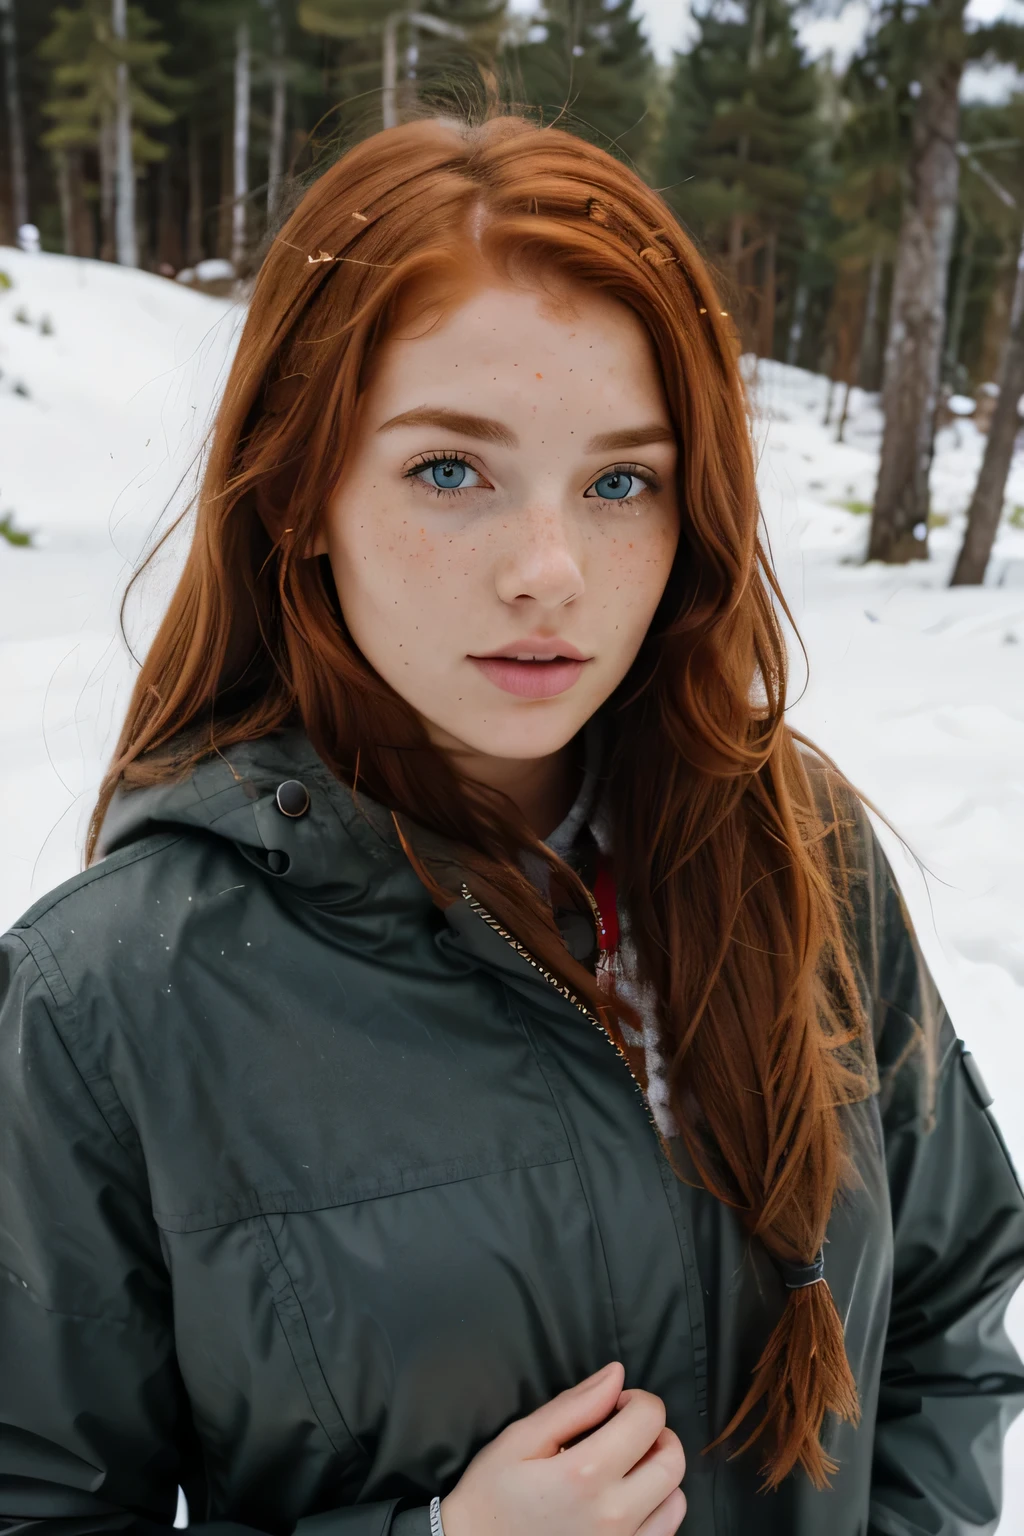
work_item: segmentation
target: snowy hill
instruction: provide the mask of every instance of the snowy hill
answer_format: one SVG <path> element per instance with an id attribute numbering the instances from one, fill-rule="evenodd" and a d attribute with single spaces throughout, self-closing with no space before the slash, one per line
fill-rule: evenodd
<path id="1" fill-rule="evenodd" d="M 823 746 L 893 822 L 931 871 L 927 884 L 891 834 L 880 828 L 957 1029 L 968 1040 L 997 1096 L 995 1107 L 1019 1168 L 1024 1164 L 1024 526 L 1004 525 L 984 590 L 946 588 L 984 441 L 969 422 L 940 433 L 933 482 L 936 520 L 929 562 L 893 569 L 860 565 L 877 465 L 880 424 L 876 399 L 855 395 L 844 445 L 823 425 L 826 381 L 782 365 L 761 363 L 755 388 L 759 477 L 771 550 L 811 660 L 809 684 L 795 646 L 791 721 Z M 240 316 L 234 307 L 149 275 L 55 256 L 30 256 L 4 248 L 0 264 L 14 285 L 0 292 L 0 517 L 36 534 L 32 548 L 0 547 L 0 927 L 79 864 L 83 825 L 123 702 L 131 667 L 117 634 L 117 599 L 166 504 L 184 505 L 194 458 L 223 380 Z M 1008 1445 L 1008 1492 L 1001 1536 L 1024 1536 L 1024 1421 L 1018 1421 Z M 129 631 L 142 641 L 181 556 L 178 540 L 129 610 Z M 1024 456 L 1018 453 L 1009 490 L 1010 502 L 1024 508 Z M 1013 1331 L 1024 1349 L 1024 1291 L 1013 1306 Z"/>
<path id="2" fill-rule="evenodd" d="M 180 507 L 188 490 L 190 467 L 225 374 L 237 318 L 229 305 L 156 277 L 100 263 L 0 249 L 0 268 L 14 286 L 0 289 L 0 518 L 33 535 L 34 548 L 13 547 L 0 537 L 0 761 L 6 800 L 0 812 L 0 925 L 6 926 L 30 900 L 79 866 L 83 821 L 128 677 L 128 658 L 117 632 L 117 608 L 127 577 L 169 502 Z"/>

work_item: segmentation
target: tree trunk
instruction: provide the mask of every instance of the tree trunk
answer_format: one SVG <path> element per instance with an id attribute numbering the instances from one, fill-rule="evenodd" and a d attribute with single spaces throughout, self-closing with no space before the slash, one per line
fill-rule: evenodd
<path id="1" fill-rule="evenodd" d="M 79 255 L 77 248 L 77 235 L 68 154 L 66 150 L 59 150 L 54 153 L 54 164 L 62 222 L 64 253 L 69 256 Z"/>
<path id="2" fill-rule="evenodd" d="M 843 444 L 845 428 L 848 417 L 849 404 L 853 385 L 848 379 L 844 386 L 843 400 L 837 425 L 835 442 Z"/>
<path id="3" fill-rule="evenodd" d="M 1022 240 L 1018 262 L 1010 329 L 1005 343 L 999 380 L 1000 391 L 989 430 L 983 461 L 967 515 L 967 530 L 950 585 L 981 584 L 999 526 L 1006 486 L 1019 425 L 1018 404 L 1024 392 L 1024 244 Z"/>
<path id="4" fill-rule="evenodd" d="M 108 113 L 104 113 L 99 129 L 98 152 L 100 179 L 100 260 L 114 261 L 116 254 L 115 221 L 115 127 L 113 119 Z"/>
<path id="5" fill-rule="evenodd" d="M 272 51 L 271 75 L 272 85 L 272 97 L 268 162 L 267 193 L 267 211 L 269 220 L 274 220 L 281 199 L 286 125 L 287 83 L 283 18 L 281 13 L 280 0 L 273 0 L 270 12 Z"/>
<path id="6" fill-rule="evenodd" d="M 242 270 L 247 250 L 247 217 L 249 134 L 251 82 L 251 54 L 249 25 L 244 21 L 239 23 L 236 32 L 233 141 L 233 190 L 231 260 L 237 274 Z"/>
<path id="7" fill-rule="evenodd" d="M 118 264 L 136 268 L 139 263 L 135 218 L 135 169 L 133 160 L 130 85 L 127 63 L 122 59 L 117 62 L 115 131 L 116 139 L 116 252 Z M 127 0 L 112 0 L 112 27 L 115 38 L 123 45 L 127 40 Z"/>
<path id="8" fill-rule="evenodd" d="M 157 260 L 159 269 L 170 268 L 176 271 L 184 265 L 183 254 L 181 209 L 180 193 L 173 171 L 173 160 L 168 156 L 160 165 L 158 171 Z"/>
<path id="9" fill-rule="evenodd" d="M 809 294 L 808 285 L 805 279 L 800 278 L 794 300 L 793 313 L 787 340 L 786 363 L 791 366 L 797 365 L 802 338 Z"/>
<path id="10" fill-rule="evenodd" d="M 15 236 L 19 227 L 29 221 L 28 188 L 24 130 L 20 94 L 14 6 L 14 0 L 0 0 L 0 33 L 4 54 L 4 73 L 8 123 L 12 208 Z"/>
<path id="11" fill-rule="evenodd" d="M 960 345 L 973 262 L 975 235 L 974 226 L 968 226 L 962 247 L 950 315 L 949 330 L 945 352 L 945 366 L 947 378 L 955 385 L 957 365 L 959 361 Z"/>
<path id="12" fill-rule="evenodd" d="M 737 293 L 737 302 L 740 306 L 740 313 L 736 318 L 743 341 L 749 341 L 748 330 L 750 322 L 748 294 L 740 292 L 741 270 L 750 251 L 744 249 L 745 213 L 738 210 L 731 215 L 729 233 L 728 262 Z M 748 0 L 748 16 L 751 28 L 751 37 L 748 49 L 747 64 L 748 73 L 752 75 L 760 66 L 762 61 L 766 6 L 766 0 Z M 750 150 L 749 135 L 743 134 L 738 138 L 736 153 L 738 162 L 742 165 L 748 161 Z M 745 95 L 747 100 L 754 101 L 753 86 L 749 83 Z M 756 340 L 753 349 L 757 353 Z"/>
<path id="13" fill-rule="evenodd" d="M 232 103 L 226 115 L 221 134 L 220 151 L 220 169 L 218 211 L 215 255 L 219 258 L 230 259 L 232 246 L 232 233 L 234 212 L 233 191 L 233 121 L 234 111 Z"/>
<path id="14" fill-rule="evenodd" d="M 203 258 L 203 181 L 200 136 L 198 126 L 194 117 L 189 117 L 187 135 L 188 200 L 185 261 L 192 267 Z"/>
<path id="15" fill-rule="evenodd" d="M 382 42 L 382 124 L 385 129 L 396 126 L 398 121 L 396 98 L 397 76 L 397 27 L 400 17 L 400 12 L 396 11 L 388 15 L 383 25 Z"/>
<path id="16" fill-rule="evenodd" d="M 406 44 L 404 52 L 404 65 L 402 79 L 398 89 L 400 100 L 400 112 L 407 115 L 414 111 L 417 97 L 416 81 L 419 58 L 419 33 L 415 21 L 415 11 L 406 16 Z"/>
<path id="17" fill-rule="evenodd" d="M 772 358 L 774 350 L 774 338 L 776 295 L 776 257 L 777 235 L 773 229 L 767 233 L 765 244 L 761 307 L 759 331 L 760 331 L 758 352 L 761 357 Z"/>
<path id="18" fill-rule="evenodd" d="M 932 35 L 921 74 L 921 89 L 914 115 L 891 304 L 882 404 L 885 423 L 867 558 L 896 563 L 928 558 L 927 533 L 933 430 L 939 381 L 947 283 L 956 214 L 959 166 L 956 150 L 959 119 L 958 95 L 964 56 L 963 14 L 966 0 L 932 0 Z"/>
<path id="19" fill-rule="evenodd" d="M 65 152 L 67 164 L 67 177 L 70 205 L 73 251 L 78 257 L 95 258 L 97 251 L 95 214 L 93 206 L 88 202 L 84 191 L 86 180 L 83 159 L 83 152 L 79 149 L 70 149 Z"/>
<path id="20" fill-rule="evenodd" d="M 1008 331 L 1016 279 L 1012 240 L 1005 240 L 997 262 L 995 276 L 983 324 L 979 352 L 972 366 L 972 375 L 981 382 L 994 381 L 998 377 L 1005 338 Z"/>
<path id="21" fill-rule="evenodd" d="M 876 246 L 871 258 L 857 374 L 857 382 L 860 388 L 866 390 L 871 389 L 877 370 L 879 303 L 881 286 L 882 260 L 880 247 Z"/>

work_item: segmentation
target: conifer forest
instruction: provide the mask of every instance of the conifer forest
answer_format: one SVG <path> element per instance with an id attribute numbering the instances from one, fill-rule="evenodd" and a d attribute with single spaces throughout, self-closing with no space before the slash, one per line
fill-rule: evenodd
<path id="1" fill-rule="evenodd" d="M 426 108 L 482 111 L 490 99 L 519 104 L 545 123 L 557 121 L 628 159 L 667 199 L 715 266 L 743 351 L 826 374 L 839 441 L 852 388 L 880 391 L 885 425 L 867 556 L 895 564 L 928 557 L 930 449 L 951 402 L 976 401 L 989 438 L 953 583 L 981 582 L 1000 518 L 1024 389 L 1024 93 L 995 104 L 961 103 L 960 77 L 971 62 L 1024 64 L 1024 27 L 1007 20 L 973 25 L 966 0 L 873 0 L 871 28 L 847 66 L 808 56 L 799 39 L 797 0 L 694 0 L 687 48 L 666 64 L 653 57 L 633 0 L 537 0 L 533 8 L 504 0 L 0 0 L 3 111 L 0 120 L 0 242 L 14 244 L 23 225 L 36 226 L 42 248 L 187 277 L 215 292 L 245 279 L 305 185 L 355 138 Z"/>

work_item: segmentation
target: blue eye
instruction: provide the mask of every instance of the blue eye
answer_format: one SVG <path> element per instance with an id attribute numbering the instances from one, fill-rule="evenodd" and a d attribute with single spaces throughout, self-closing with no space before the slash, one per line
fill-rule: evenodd
<path id="1" fill-rule="evenodd" d="M 594 488 L 598 496 L 607 499 L 625 499 L 629 494 L 632 488 L 633 476 L 621 472 L 615 471 L 600 477 L 595 483 Z"/>
<path id="2" fill-rule="evenodd" d="M 481 483 L 481 476 L 471 465 L 455 455 L 444 455 L 421 462 L 406 472 L 407 478 L 418 480 L 430 490 L 441 492 L 452 492 L 477 488 Z"/>
<path id="3" fill-rule="evenodd" d="M 594 482 L 586 494 L 609 500 L 621 500 L 632 499 L 646 490 L 652 489 L 650 482 L 640 475 L 629 470 L 624 467 L 620 467 L 605 473 Z"/>
<path id="4" fill-rule="evenodd" d="M 466 479 L 468 466 L 464 463 L 454 460 L 447 459 L 436 462 L 429 466 L 429 478 L 437 488 L 454 489 L 459 488 Z"/>

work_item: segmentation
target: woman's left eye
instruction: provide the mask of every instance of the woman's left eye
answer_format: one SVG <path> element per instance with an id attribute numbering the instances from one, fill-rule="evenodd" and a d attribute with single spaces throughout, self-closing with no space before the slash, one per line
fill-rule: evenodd
<path id="1" fill-rule="evenodd" d="M 452 491 L 472 489 L 483 483 L 481 475 L 464 460 L 453 457 L 441 457 L 422 463 L 408 472 L 408 477 L 418 480 L 432 490 L 441 491 Z"/>
<path id="2" fill-rule="evenodd" d="M 590 485 L 584 495 L 613 501 L 631 500 L 646 491 L 656 488 L 651 478 L 630 467 L 620 466 L 606 472 Z"/>

